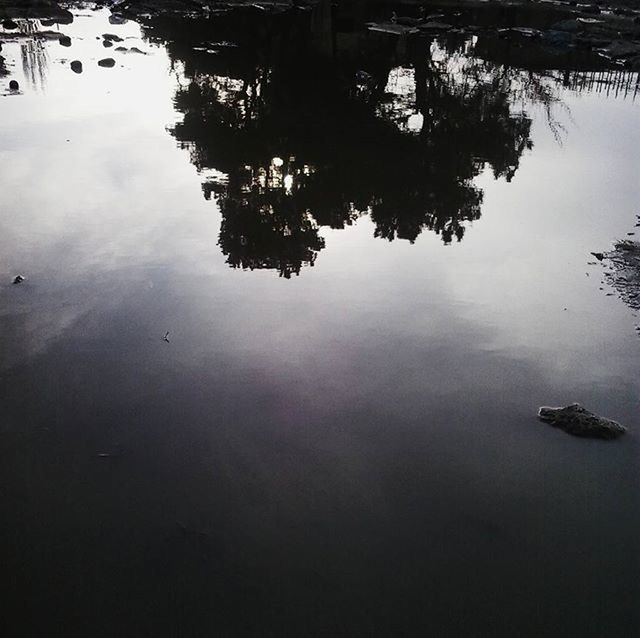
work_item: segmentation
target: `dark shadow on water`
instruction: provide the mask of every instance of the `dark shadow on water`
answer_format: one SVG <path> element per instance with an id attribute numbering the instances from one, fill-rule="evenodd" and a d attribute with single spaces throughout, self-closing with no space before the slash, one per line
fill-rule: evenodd
<path id="1" fill-rule="evenodd" d="M 175 25 L 169 22 L 148 31 L 151 36 L 166 39 L 171 58 L 181 67 L 186 83 L 176 94 L 175 105 L 185 118 L 171 130 L 179 142 L 190 150 L 192 161 L 204 175 L 212 169 L 226 178 L 204 184 L 205 195 L 217 199 L 222 215 L 219 243 L 231 267 L 274 268 L 287 278 L 313 262 L 325 244 L 317 232 L 321 226 L 343 228 L 365 213 L 371 215 L 378 238 L 415 240 L 424 229 L 438 233 L 445 243 L 461 240 L 469 223 L 481 217 L 482 193 L 472 181 L 486 167 L 509 181 L 516 173 L 523 150 L 531 147 L 529 117 L 520 110 L 513 111 L 512 77 L 499 76 L 499 67 L 464 57 L 465 39 L 433 51 L 431 38 L 407 41 L 384 37 L 360 39 L 327 57 L 317 43 L 330 40 L 311 30 L 315 23 L 307 14 L 236 23 L 236 19 Z M 394 92 L 391 80 L 394 75 L 406 75 Z M 308 28 L 293 28 L 290 21 L 307 21 Z M 239 47 L 215 46 L 218 42 L 231 40 Z"/>
<path id="2" fill-rule="evenodd" d="M 560 85 L 584 88 L 570 68 L 588 68 L 586 56 L 555 57 L 556 73 L 510 65 L 511 48 L 496 40 L 453 33 L 436 40 L 433 36 L 398 36 L 368 31 L 357 11 L 346 20 L 323 3 L 311 10 L 266 15 L 250 8 L 204 20 L 151 19 L 144 27 L 148 37 L 165 43 L 182 83 L 174 103 L 184 117 L 170 132 L 191 154 L 192 163 L 203 173 L 205 196 L 217 199 L 222 215 L 219 244 L 231 267 L 275 269 L 286 278 L 313 264 L 325 244 L 318 230 L 323 226 L 342 229 L 362 215 L 371 215 L 377 238 L 415 240 L 425 230 L 437 233 L 445 244 L 462 240 L 470 223 L 481 218 L 483 194 L 473 180 L 488 167 L 497 178 L 513 179 L 524 151 L 531 148 L 529 106 L 542 104 L 555 137 L 560 141 L 565 130 L 556 115 L 561 110 Z M 530 50 L 532 66 L 550 64 L 547 50 Z"/>

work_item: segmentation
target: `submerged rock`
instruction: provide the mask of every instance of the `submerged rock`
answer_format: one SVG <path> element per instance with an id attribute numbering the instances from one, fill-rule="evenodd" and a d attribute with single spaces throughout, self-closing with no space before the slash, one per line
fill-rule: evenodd
<path id="1" fill-rule="evenodd" d="M 600 15 L 602 12 L 600 8 L 597 4 L 576 4 L 576 8 L 583 13 L 591 14 Z"/>
<path id="2" fill-rule="evenodd" d="M 103 40 L 103 42 L 102 43 L 105 48 L 108 48 L 113 46 L 113 42 L 109 40 Z"/>
<path id="3" fill-rule="evenodd" d="M 60 45 L 67 47 L 70 47 L 72 43 L 70 37 L 68 36 L 63 35 L 59 37 L 59 41 Z"/>
<path id="4" fill-rule="evenodd" d="M 78 60 L 75 60 L 71 62 L 70 66 L 72 70 L 76 73 L 82 73 L 83 69 L 83 67 L 82 62 Z"/>
<path id="5" fill-rule="evenodd" d="M 419 31 L 414 27 L 410 27 L 390 22 L 381 22 L 379 23 L 371 22 L 366 24 L 369 31 L 370 31 L 394 35 L 402 35 L 416 33 Z"/>
<path id="6" fill-rule="evenodd" d="M 512 28 L 502 28 L 498 29 L 498 36 L 501 38 L 518 38 L 533 39 L 542 37 L 543 33 L 538 29 L 522 27 L 514 27 Z"/>
<path id="7" fill-rule="evenodd" d="M 640 55 L 640 45 L 632 42 L 618 40 L 613 42 L 604 49 L 603 53 L 608 57 L 615 59 L 625 58 Z"/>
<path id="8" fill-rule="evenodd" d="M 577 33 L 582 29 L 581 24 L 577 20 L 573 19 L 568 19 L 553 24 L 551 27 L 551 31 L 558 31 L 562 32 Z"/>
<path id="9" fill-rule="evenodd" d="M 391 21 L 400 25 L 407 26 L 417 26 L 423 21 L 422 18 L 418 18 L 407 16 L 398 16 L 394 10 Z"/>
<path id="10" fill-rule="evenodd" d="M 98 61 L 98 65 L 102 67 L 109 68 L 115 66 L 115 60 L 112 58 L 106 58 Z"/>
<path id="11" fill-rule="evenodd" d="M 113 50 L 124 54 L 131 54 L 148 55 L 148 53 L 139 49 L 140 48 L 134 47 L 128 48 L 123 46 L 119 46 Z"/>
<path id="12" fill-rule="evenodd" d="M 549 30 L 543 34 L 543 39 L 546 44 L 555 47 L 567 47 L 572 45 L 575 40 L 575 35 L 569 32 L 554 30 Z"/>
<path id="13" fill-rule="evenodd" d="M 607 439 L 617 438 L 626 432 L 626 428 L 615 421 L 597 415 L 577 403 L 564 407 L 539 407 L 538 418 L 542 421 L 559 428 L 572 435 L 583 437 Z"/>
<path id="14" fill-rule="evenodd" d="M 19 89 L 19 83 L 15 80 L 11 80 L 9 83 L 9 89 L 12 91 L 18 91 Z"/>
<path id="15" fill-rule="evenodd" d="M 40 21 L 42 26 L 51 27 L 60 24 L 65 25 L 72 24 L 74 20 L 74 16 L 69 12 L 63 9 L 61 14 L 51 18 L 42 18 Z"/>
<path id="16" fill-rule="evenodd" d="M 104 33 L 102 36 L 103 39 L 108 41 L 117 42 L 122 42 L 123 38 L 115 34 L 108 33 Z"/>
<path id="17" fill-rule="evenodd" d="M 444 22 L 434 21 L 428 21 L 420 25 L 420 29 L 424 31 L 448 31 L 452 29 L 452 25 Z"/>

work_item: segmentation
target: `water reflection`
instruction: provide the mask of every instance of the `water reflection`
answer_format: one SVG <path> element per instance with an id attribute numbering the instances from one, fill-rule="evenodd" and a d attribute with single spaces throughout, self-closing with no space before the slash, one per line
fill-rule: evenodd
<path id="1" fill-rule="evenodd" d="M 525 151 L 532 148 L 527 108 L 536 103 L 545 109 L 549 125 L 559 141 L 564 130 L 556 114 L 561 105 L 557 94 L 567 77 L 507 65 L 485 41 L 455 33 L 435 41 L 433 37 L 398 38 L 353 27 L 344 38 L 321 5 L 309 13 L 289 12 L 257 18 L 250 10 L 203 21 L 168 22 L 157 19 L 146 26 L 147 36 L 165 42 L 181 81 L 174 105 L 185 117 L 170 131 L 189 151 L 198 170 L 227 176 L 204 184 L 205 196 L 216 198 L 223 216 L 219 244 L 231 267 L 276 269 L 284 278 L 299 273 L 302 266 L 312 265 L 324 244 L 318 227 L 342 228 L 367 213 L 375 223 L 375 237 L 414 241 L 425 229 L 437 233 L 445 244 L 462 240 L 470 223 L 480 218 L 483 194 L 473 180 L 488 167 L 497 178 L 513 179 Z M 572 85 L 581 86 L 574 75 Z"/>
<path id="2" fill-rule="evenodd" d="M 4 32 L 9 38 L 19 41 L 21 62 L 24 76 L 34 88 L 44 89 L 48 70 L 49 60 L 45 40 L 52 37 L 52 32 L 44 31 L 44 25 L 42 21 L 30 18 L 16 19 L 17 31 Z M 3 75 L 2 63 L 0 61 L 0 76 Z"/>
<path id="3" fill-rule="evenodd" d="M 582 52 L 563 57 L 545 47 L 529 43 L 524 47 L 503 39 L 452 32 L 437 38 L 423 34 L 410 37 L 367 31 L 364 12 L 356 12 L 346 24 L 320 3 L 312 11 L 293 10 L 266 15 L 252 8 L 216 15 L 208 20 L 158 16 L 146 19 L 145 36 L 166 44 L 179 85 L 174 102 L 183 119 L 170 130 L 181 145 L 189 149 L 193 163 L 202 173 L 204 195 L 217 201 L 223 218 L 218 243 L 232 268 L 275 269 L 284 277 L 299 274 L 303 266 L 312 266 L 324 245 L 320 227 L 344 228 L 360 216 L 368 214 L 375 225 L 374 236 L 389 240 L 402 239 L 414 242 L 425 229 L 437 233 L 445 244 L 462 240 L 470 224 L 482 215 L 483 192 L 475 183 L 479 174 L 489 168 L 496 179 L 513 180 L 524 152 L 532 148 L 528 110 L 534 105 L 543 107 L 548 124 L 559 142 L 563 138 L 561 90 L 611 90 L 626 96 L 637 89 L 637 75 L 608 69 Z M 47 65 L 46 49 L 38 36 L 21 42 L 24 72 L 34 86 L 44 83 Z M 21 22 L 22 35 L 39 31 L 35 20 Z"/>
<path id="4" fill-rule="evenodd" d="M 318 225 L 298 197 L 311 174 L 308 167 L 297 169 L 294 158 L 286 163 L 280 158 L 273 158 L 269 166 L 256 168 L 248 165 L 241 169 L 232 172 L 219 200 L 222 214 L 222 221 L 219 242 L 230 266 L 251 269 L 268 268 L 278 270 L 281 276 L 288 278 L 293 274 L 299 274 L 303 265 L 313 265 L 318 253 L 324 246 L 324 239 L 318 235 Z"/>
<path id="5" fill-rule="evenodd" d="M 580 400 L 636 429 L 638 360 L 629 344 L 626 312 L 601 294 L 581 263 L 619 229 L 630 230 L 624 211 L 636 203 L 634 110 L 595 98 L 573 102 L 583 144 L 560 150 L 528 120 L 515 95 L 528 75 L 511 73 L 499 97 L 483 86 L 502 77 L 468 55 L 466 40 L 414 43 L 380 39 L 367 59 L 350 58 L 343 38 L 338 38 L 329 58 L 316 58 L 311 43 L 300 62 L 259 48 L 249 56 L 222 42 L 251 46 L 219 28 L 182 41 L 203 50 L 178 55 L 179 43 L 169 43 L 181 88 L 178 135 L 203 173 L 200 180 L 162 127 L 173 117 L 174 84 L 163 49 L 102 71 L 94 61 L 105 53 L 96 35 L 112 30 L 102 18 L 78 19 L 72 51 L 87 67 L 80 77 L 60 60 L 70 52 L 51 41 L 48 91 L 2 100 L 2 331 L 3 513 L 12 524 L 0 532 L 9 581 L 9 635 L 47 635 L 54 623 L 67 635 L 95 630 L 95 618 L 106 618 L 104 634 L 135 626 L 146 635 L 330 635 L 510 635 L 529 618 L 522 635 L 626 636 L 637 623 L 637 577 L 630 556 L 638 555 L 638 445 L 634 435 L 606 449 L 539 427 L 534 414 L 539 404 Z M 367 233 L 411 238 L 437 222 L 440 233 L 482 211 L 484 216 L 453 256 L 428 229 L 421 247 L 364 238 Z M 220 244 L 235 267 L 267 268 L 267 276 L 235 276 L 217 250 L 218 219 L 199 191 L 202 181 L 204 195 L 219 201 L 223 217 Z M 297 92 L 286 92 L 286 76 L 308 68 L 309 78 L 292 78 Z M 276 276 L 307 270 L 297 282 L 278 280 Z M 534 138 L 537 152 L 523 161 L 527 142 Z M 327 233 L 362 216 L 351 231 Z M 409 208 L 427 203 L 433 219 Z M 9 283 L 17 272 L 28 277 L 19 287 Z M 557 591 L 568 592 L 565 605 L 557 605 Z"/>
<path id="6" fill-rule="evenodd" d="M 32 86 L 44 89 L 47 70 L 48 61 L 46 49 L 41 39 L 27 39 L 21 46 L 21 57 L 24 74 L 29 80 Z"/>

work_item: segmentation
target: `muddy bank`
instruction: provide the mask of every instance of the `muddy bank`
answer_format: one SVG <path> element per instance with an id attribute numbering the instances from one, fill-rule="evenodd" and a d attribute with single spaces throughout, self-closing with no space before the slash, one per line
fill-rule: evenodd
<path id="1" fill-rule="evenodd" d="M 636 241 L 624 240 L 616 243 L 613 250 L 604 255 L 605 262 L 610 266 L 605 275 L 605 279 L 623 301 L 634 310 L 640 310 L 640 243 Z"/>
<path id="2" fill-rule="evenodd" d="M 117 2 L 99 0 L 93 5 L 82 4 L 82 8 L 110 8 L 112 24 L 119 24 L 129 19 L 143 20 L 155 17 L 175 18 L 184 17 L 209 19 L 232 13 L 240 15 L 243 20 L 283 14 L 297 15 L 308 14 L 315 20 L 332 20 L 348 30 L 365 30 L 400 36 L 413 36 L 457 34 L 488 34 L 500 39 L 507 46 L 516 50 L 533 46 L 541 50 L 535 54 L 540 68 L 549 66 L 544 54 L 548 50 L 578 52 L 593 51 L 614 66 L 622 66 L 634 70 L 640 69 L 640 2 L 633 0 L 587 3 L 556 0 L 545 2 L 482 2 L 478 0 L 439 0 L 435 2 L 365 2 L 355 0 L 331 3 L 325 0 L 283 0 L 256 2 L 245 0 L 128 0 Z M 43 27 L 70 23 L 74 18 L 69 10 L 52 0 L 10 0 L 0 7 L 0 20 L 35 18 L 43 20 Z M 10 30 L 4 28 L 0 33 L 4 38 Z M 74 7 L 72 2 L 64 7 Z"/>
<path id="3" fill-rule="evenodd" d="M 640 3 L 633 1 L 624 6 L 615 3 L 548 2 L 481 2 L 477 0 L 440 1 L 427 3 L 413 2 L 350 2 L 332 3 L 319 0 L 301 0 L 252 3 L 244 0 L 217 3 L 209 0 L 166 0 L 159 2 L 148 0 L 130 0 L 113 7 L 114 19 L 139 18 L 162 15 L 214 17 L 231 12 L 261 16 L 268 14 L 313 14 L 315 19 L 330 19 L 350 29 L 360 29 L 399 36 L 416 37 L 453 34 L 484 34 L 499 38 L 506 46 L 515 50 L 534 47 L 539 50 L 534 54 L 540 68 L 548 67 L 548 51 L 581 52 L 592 51 L 612 65 L 636 70 L 640 68 Z"/>

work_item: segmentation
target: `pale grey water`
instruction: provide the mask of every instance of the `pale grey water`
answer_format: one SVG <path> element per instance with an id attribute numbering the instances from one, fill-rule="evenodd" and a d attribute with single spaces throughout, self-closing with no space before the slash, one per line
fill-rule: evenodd
<path id="1" fill-rule="evenodd" d="M 528 105 L 533 148 L 525 151 L 510 183 L 484 169 L 473 183 L 485 192 L 479 219 L 469 224 L 462 241 L 448 245 L 427 228 L 412 242 L 374 237 L 374 224 L 366 213 L 344 229 L 319 228 L 326 245 L 299 275 L 284 279 L 273 269 L 231 269 L 218 244 L 221 216 L 217 203 L 202 196 L 203 179 L 168 129 L 183 119 L 172 99 L 185 77 L 164 48 L 141 39 L 136 24 L 110 25 L 100 11 L 64 27 L 74 45 L 44 44 L 42 75 L 21 68 L 20 43 L 5 43 L 3 51 L 23 92 L 0 98 L 0 310 L 2 562 L 9 635 L 177 635 L 634 636 L 640 619 L 640 458 L 638 408 L 640 369 L 637 317 L 600 282 L 603 268 L 589 255 L 632 233 L 640 210 L 638 99 L 561 89 L 557 118 L 567 127 L 557 142 L 542 109 Z M 576 439 L 536 421 L 537 406 L 575 401 L 628 425 L 629 435 L 613 443 Z M 94 38 L 103 31 L 120 34 L 150 55 L 115 55 Z M 111 54 L 119 61 L 114 69 L 99 69 L 94 61 Z M 70 72 L 68 60 L 83 59 L 83 75 Z M 19 287 L 10 283 L 18 272 L 27 278 Z"/>

